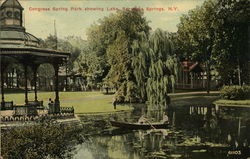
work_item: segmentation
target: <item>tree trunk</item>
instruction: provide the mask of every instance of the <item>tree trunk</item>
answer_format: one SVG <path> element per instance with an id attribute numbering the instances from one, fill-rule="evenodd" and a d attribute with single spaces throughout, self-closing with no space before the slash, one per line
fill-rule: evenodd
<path id="1" fill-rule="evenodd" d="M 240 67 L 239 56 L 238 59 L 238 70 L 237 68 L 238 74 L 238 82 L 240 83 L 238 83 L 240 87 L 241 85 L 241 72 Z"/>
<path id="2" fill-rule="evenodd" d="M 211 93 L 210 92 L 211 80 L 210 66 L 209 62 L 207 62 L 206 66 L 207 64 L 206 68 L 207 66 L 207 94 Z"/>

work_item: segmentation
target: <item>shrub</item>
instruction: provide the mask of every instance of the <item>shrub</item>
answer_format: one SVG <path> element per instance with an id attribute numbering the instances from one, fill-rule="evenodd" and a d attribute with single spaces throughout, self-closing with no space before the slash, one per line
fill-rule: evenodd
<path id="1" fill-rule="evenodd" d="M 3 158 L 18 159 L 45 159 L 49 157 L 52 158 L 66 158 L 66 156 L 70 157 L 72 150 L 74 150 L 76 144 L 80 143 L 84 141 L 84 139 L 81 135 L 81 129 L 77 128 L 77 127 L 65 125 L 60 123 L 55 123 L 50 121 L 46 121 L 39 124 L 30 126 L 19 127 L 9 128 L 2 130 L 1 135 L 1 154 Z"/>
<path id="2" fill-rule="evenodd" d="M 249 99 L 250 97 L 250 86 L 245 85 L 243 86 L 225 86 L 220 90 L 220 94 L 223 99 L 236 100 L 240 100 Z"/>

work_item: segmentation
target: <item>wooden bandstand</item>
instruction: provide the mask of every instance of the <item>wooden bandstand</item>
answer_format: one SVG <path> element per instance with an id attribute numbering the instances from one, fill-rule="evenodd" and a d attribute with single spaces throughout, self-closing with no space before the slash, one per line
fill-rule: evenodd
<path id="1" fill-rule="evenodd" d="M 27 32 L 23 25 L 23 8 L 20 3 L 16 0 L 5 0 L 0 7 L 0 48 L 1 76 L 1 110 L 15 110 L 15 115 L 35 115 L 37 110 L 43 108 L 43 101 L 38 101 L 37 84 L 37 70 L 41 64 L 48 63 L 52 65 L 54 69 L 55 98 L 52 111 L 53 110 L 52 114 L 60 114 L 61 112 L 60 106 L 58 74 L 60 67 L 64 65 L 68 59 L 71 54 L 67 52 L 59 51 L 55 48 L 55 50 L 42 48 L 40 46 L 40 40 L 33 35 Z M 25 98 L 24 104 L 20 106 L 15 106 L 15 102 L 14 104 L 13 101 L 5 101 L 5 84 L 6 82 L 4 77 L 6 71 L 13 63 L 17 63 L 22 65 L 24 70 L 25 92 L 24 94 Z M 28 99 L 28 68 L 32 68 L 31 69 L 33 73 L 34 87 L 34 92 L 35 96 L 33 100 Z M 64 107 L 63 111 L 67 110 L 68 111 L 72 109 L 65 109 Z"/>

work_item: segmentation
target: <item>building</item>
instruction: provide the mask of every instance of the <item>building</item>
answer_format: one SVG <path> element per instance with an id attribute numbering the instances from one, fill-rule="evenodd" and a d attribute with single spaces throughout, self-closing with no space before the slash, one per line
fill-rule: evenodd
<path id="1" fill-rule="evenodd" d="M 204 68 L 200 63 L 196 62 L 186 61 L 184 61 L 179 63 L 179 69 L 177 77 L 176 88 L 179 89 L 205 89 L 206 87 L 206 74 L 204 70 Z"/>
<path id="2" fill-rule="evenodd" d="M 21 107 L 16 107 L 19 108 L 25 109 L 26 112 L 34 106 L 39 106 L 42 102 L 38 101 L 37 90 L 37 70 L 41 64 L 48 63 L 52 65 L 55 73 L 54 78 L 55 96 L 53 108 L 53 113 L 60 113 L 59 87 L 59 70 L 63 64 L 65 64 L 69 57 L 70 53 L 54 50 L 49 49 L 41 48 L 39 44 L 40 42 L 38 38 L 31 34 L 27 32 L 23 24 L 23 8 L 20 3 L 16 0 L 5 0 L 0 7 L 0 49 L 1 71 L 1 94 L 2 98 L 1 105 L 1 109 L 3 110 L 7 109 L 7 104 L 9 107 L 9 103 L 14 103 L 10 101 L 5 101 L 4 95 L 6 82 L 5 80 L 6 72 L 8 68 L 15 64 L 19 64 L 23 67 L 24 73 L 25 97 L 24 105 Z M 35 98 L 31 100 L 28 97 L 28 79 L 31 75 L 34 83 L 34 90 Z M 32 70 L 32 74 L 28 75 L 28 69 Z"/>

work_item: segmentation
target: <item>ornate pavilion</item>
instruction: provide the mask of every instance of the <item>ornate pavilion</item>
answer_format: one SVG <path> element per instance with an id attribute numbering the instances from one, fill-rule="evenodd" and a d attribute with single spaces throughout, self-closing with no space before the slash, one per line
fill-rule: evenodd
<path id="1" fill-rule="evenodd" d="M 40 65 L 46 63 L 52 64 L 55 72 L 54 84 L 55 82 L 55 97 L 53 107 L 51 113 L 55 114 L 60 113 L 60 105 L 58 83 L 58 73 L 59 69 L 67 60 L 70 55 L 70 53 L 60 51 L 56 50 L 47 49 L 39 47 L 39 39 L 33 35 L 27 32 L 23 25 L 23 8 L 20 3 L 16 0 L 5 0 L 0 7 L 0 51 L 1 73 L 1 110 L 7 109 L 12 106 L 9 101 L 5 101 L 4 91 L 5 87 L 4 74 L 8 67 L 14 63 L 18 63 L 22 65 L 24 69 L 25 91 L 25 99 L 23 107 L 24 111 L 28 111 L 32 107 L 41 106 L 43 102 L 38 101 L 37 94 L 37 70 Z M 27 76 L 27 71 L 28 67 L 32 69 L 34 82 L 34 87 L 35 98 L 32 100 L 28 99 Z M 12 104 L 13 107 L 13 101 Z"/>

